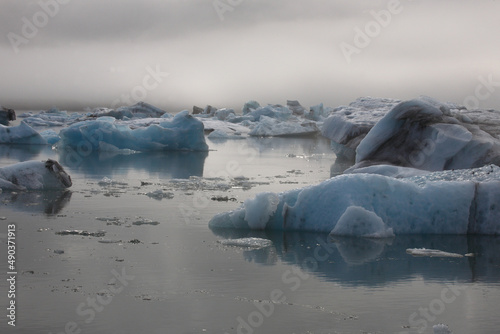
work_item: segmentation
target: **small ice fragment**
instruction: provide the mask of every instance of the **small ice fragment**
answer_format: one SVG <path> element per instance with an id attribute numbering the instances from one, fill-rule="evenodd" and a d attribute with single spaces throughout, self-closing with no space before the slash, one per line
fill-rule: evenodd
<path id="1" fill-rule="evenodd" d="M 248 238 L 230 239 L 222 240 L 217 241 L 222 245 L 229 246 L 245 247 L 252 248 L 264 248 L 272 246 L 272 241 L 267 239 L 257 238 L 252 237 Z"/>
<path id="2" fill-rule="evenodd" d="M 135 225 L 158 225 L 159 223 L 160 222 L 149 220 L 151 219 L 140 218 L 139 219 L 133 222 L 132 224 Z"/>
<path id="3" fill-rule="evenodd" d="M 433 333 L 436 334 L 452 334 L 452 332 L 447 325 L 442 324 L 438 324 L 433 326 Z"/>
<path id="4" fill-rule="evenodd" d="M 455 253 L 451 253 L 439 250 L 430 249 L 422 248 L 415 248 L 411 249 L 411 248 L 406 250 L 406 253 L 415 256 L 419 256 L 424 257 L 422 256 L 435 257 L 445 257 L 460 258 L 464 257 L 463 255 Z"/>
<path id="5" fill-rule="evenodd" d="M 54 250 L 53 252 L 56 254 L 64 254 L 64 250 Z"/>

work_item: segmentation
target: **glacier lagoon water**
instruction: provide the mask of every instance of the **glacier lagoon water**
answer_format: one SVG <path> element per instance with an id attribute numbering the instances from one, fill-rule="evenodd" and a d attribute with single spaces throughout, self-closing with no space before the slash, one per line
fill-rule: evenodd
<path id="1" fill-rule="evenodd" d="M 500 299 L 500 238 L 481 236 L 399 236 L 385 240 L 330 237 L 326 234 L 223 230 L 210 230 L 207 223 L 215 214 L 234 209 L 243 201 L 265 191 L 279 192 L 321 182 L 348 167 L 348 163 L 336 162 L 327 140 L 316 138 L 252 138 L 242 141 L 207 141 L 211 151 L 190 153 L 142 153 L 127 155 L 105 153 L 73 155 L 43 147 L 0 146 L 0 167 L 20 161 L 51 158 L 60 161 L 72 177 L 73 186 L 67 191 L 0 193 L 0 243 L 5 250 L 7 225 L 15 223 L 17 230 L 17 320 L 15 329 L 0 321 L 0 332 L 27 333 L 384 333 L 432 333 L 432 325 L 445 322 L 455 333 L 495 333 L 500 326 L 496 309 Z M 475 253 L 474 257 L 454 258 L 414 257 L 406 253 L 407 248 L 429 248 L 460 254 Z M 226 244 L 220 240 L 249 237 L 272 240 L 261 247 L 240 247 Z M 7 281 L 2 280 L 0 305 L 6 310 Z M 7 273 L 7 261 L 1 260 L 0 272 Z"/>

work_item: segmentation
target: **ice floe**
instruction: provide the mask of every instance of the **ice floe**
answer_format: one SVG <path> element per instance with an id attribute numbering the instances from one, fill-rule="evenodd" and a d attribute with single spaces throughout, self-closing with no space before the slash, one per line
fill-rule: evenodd
<path id="1" fill-rule="evenodd" d="M 439 250 L 422 248 L 411 248 L 406 250 L 406 253 L 414 256 L 427 257 L 445 257 L 458 258 L 462 258 L 465 256 L 460 254 L 447 252 Z"/>
<path id="2" fill-rule="evenodd" d="M 245 247 L 250 248 L 260 248 L 271 247 L 273 244 L 271 240 L 253 237 L 252 237 L 247 238 L 230 239 L 222 240 L 218 240 L 218 243 L 227 246 Z"/>

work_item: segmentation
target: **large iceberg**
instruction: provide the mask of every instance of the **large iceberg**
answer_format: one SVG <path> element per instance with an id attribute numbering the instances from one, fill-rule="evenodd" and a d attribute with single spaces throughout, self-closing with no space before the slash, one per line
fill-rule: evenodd
<path id="1" fill-rule="evenodd" d="M 0 168 L 0 189 L 19 190 L 35 190 L 58 189 L 62 189 L 70 187 L 72 184 L 71 177 L 66 173 L 64 169 L 57 161 L 50 159 L 46 161 L 27 161 Z"/>
<path id="2" fill-rule="evenodd" d="M 278 194 L 263 193 L 246 202 L 237 210 L 216 215 L 208 224 L 212 228 L 299 230 L 337 233 L 343 235 L 382 237 L 394 234 L 500 234 L 500 167 L 491 165 L 476 169 L 428 173 L 424 175 L 400 179 L 380 175 L 366 174 L 350 174 L 338 176 L 317 185 Z M 348 221 L 354 218 L 359 220 L 363 226 L 355 226 Z M 337 227 L 340 222 L 344 225 Z"/>
<path id="3" fill-rule="evenodd" d="M 35 130 L 23 121 L 20 125 L 16 126 L 5 126 L 0 124 L 0 144 L 7 144 L 30 145 L 47 145 L 48 143 L 46 139 L 42 136 Z"/>
<path id="4" fill-rule="evenodd" d="M 133 129 L 126 123 L 121 123 L 114 118 L 108 117 L 101 117 L 95 120 L 89 120 L 76 123 L 60 131 L 61 140 L 57 144 L 58 147 L 68 146 L 78 149 L 84 149 L 88 151 L 105 151 L 121 149 L 127 149 L 137 151 L 175 151 L 179 150 L 194 151 L 207 151 L 208 147 L 205 141 L 203 123 L 189 115 L 187 111 L 182 111 L 174 117 L 170 119 L 164 119 L 158 124 L 152 124 L 146 127 L 142 127 Z"/>
<path id="5" fill-rule="evenodd" d="M 82 115 L 78 113 L 68 113 L 67 111 L 56 109 L 58 108 L 54 107 L 50 109 L 45 111 L 41 111 L 37 113 L 30 112 L 22 114 L 18 117 L 24 118 L 24 122 L 34 127 L 56 127 L 65 126 L 77 122 Z"/>
<path id="6" fill-rule="evenodd" d="M 319 129 L 314 121 L 307 120 L 299 122 L 293 121 L 289 121 L 285 122 L 277 119 L 262 115 L 261 114 L 260 120 L 250 132 L 249 135 L 252 136 L 266 137 L 269 136 L 301 136 L 314 135 L 318 133 Z"/>

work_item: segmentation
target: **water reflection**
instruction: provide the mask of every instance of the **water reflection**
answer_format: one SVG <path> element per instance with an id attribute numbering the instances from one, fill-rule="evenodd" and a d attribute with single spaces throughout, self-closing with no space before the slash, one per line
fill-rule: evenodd
<path id="1" fill-rule="evenodd" d="M 130 171 L 143 171 L 148 173 L 150 177 L 167 178 L 179 178 L 184 179 L 193 176 L 203 176 L 205 160 L 208 156 L 208 152 L 145 152 L 130 154 L 116 154 L 109 152 L 96 152 L 83 157 L 79 156 L 73 151 L 60 150 L 59 154 L 61 163 L 66 166 L 73 172 L 77 172 L 82 174 L 89 178 L 106 176 L 121 175 L 126 174 Z"/>
<path id="2" fill-rule="evenodd" d="M 54 215 L 60 213 L 63 208 L 71 201 L 72 192 L 66 189 L 63 190 L 37 191 L 24 191 L 20 192 L 10 191 L 5 191 L 0 194 L 0 202 L 9 206 L 9 208 L 19 211 L 30 213 L 44 213 L 47 215 Z"/>
<path id="3" fill-rule="evenodd" d="M 2 163 L 11 164 L 31 160 L 43 160 L 42 156 L 46 158 L 53 158 L 55 155 L 50 146 L 38 145 L 0 145 L 0 157 L 2 157 Z"/>
<path id="4" fill-rule="evenodd" d="M 331 237 L 325 234 L 290 232 L 250 231 L 226 230 L 212 230 L 213 233 L 222 238 L 256 237 L 269 239 L 273 241 L 271 249 L 248 250 L 244 252 L 245 259 L 264 264 L 275 264 L 280 260 L 298 266 L 303 270 L 329 281 L 335 281 L 345 285 L 356 285 L 374 286 L 394 283 L 418 276 L 428 280 L 456 280 L 474 282 L 479 281 L 496 283 L 500 282 L 500 237 L 480 236 L 454 236 L 444 235 L 398 236 L 392 239 L 382 240 L 375 240 L 356 238 Z M 421 248 L 438 249 L 461 254 L 474 253 L 476 257 L 450 258 L 413 257 L 405 252 L 407 248 Z"/>

